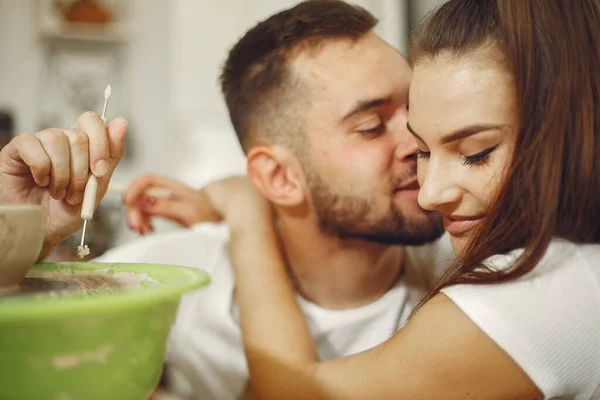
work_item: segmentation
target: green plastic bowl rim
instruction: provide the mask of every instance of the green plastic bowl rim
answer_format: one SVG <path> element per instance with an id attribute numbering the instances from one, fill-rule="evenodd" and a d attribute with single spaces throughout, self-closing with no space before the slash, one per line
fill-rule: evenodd
<path id="1" fill-rule="evenodd" d="M 172 284 L 150 286 L 143 289 L 126 290 L 118 291 L 105 295 L 70 294 L 57 296 L 24 296 L 17 299 L 11 298 L 4 300 L 0 298 L 0 324 L 10 321 L 53 318 L 76 314 L 109 313 L 117 311 L 129 311 L 176 300 L 187 292 L 204 286 L 210 283 L 210 275 L 202 269 L 164 264 L 142 263 L 107 263 L 85 262 L 60 262 L 56 263 L 43 263 L 37 264 L 32 268 L 48 270 L 56 270 L 55 266 L 70 268 L 77 271 L 111 268 L 126 272 L 143 273 L 162 284 L 161 280 L 152 274 L 166 274 L 170 271 L 178 272 L 172 276 L 177 280 Z"/>

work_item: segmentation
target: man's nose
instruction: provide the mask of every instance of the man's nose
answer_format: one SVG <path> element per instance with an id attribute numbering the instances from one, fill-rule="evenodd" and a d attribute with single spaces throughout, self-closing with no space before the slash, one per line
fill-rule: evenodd
<path id="1" fill-rule="evenodd" d="M 402 121 L 399 125 L 395 133 L 397 142 L 395 152 L 395 157 L 400 161 L 404 161 L 408 158 L 413 158 L 418 148 L 416 141 L 414 137 L 408 130 L 406 126 L 406 122 Z"/>

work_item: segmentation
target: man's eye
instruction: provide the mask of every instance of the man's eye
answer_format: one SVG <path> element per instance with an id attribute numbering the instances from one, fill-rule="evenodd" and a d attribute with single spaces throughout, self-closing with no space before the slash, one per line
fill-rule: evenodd
<path id="1" fill-rule="evenodd" d="M 363 135 L 366 136 L 374 135 L 383 133 L 385 129 L 385 125 L 382 123 L 377 126 L 373 128 L 366 130 L 359 130 L 358 132 Z"/>

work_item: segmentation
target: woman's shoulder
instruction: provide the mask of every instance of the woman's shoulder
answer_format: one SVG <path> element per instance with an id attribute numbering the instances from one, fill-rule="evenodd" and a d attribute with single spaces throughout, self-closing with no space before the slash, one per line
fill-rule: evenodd
<path id="1" fill-rule="evenodd" d="M 578 244 L 558 239 L 552 242 L 534 270 L 520 278 L 512 281 L 482 285 L 459 285 L 447 287 L 442 290 L 473 322 L 512 357 L 532 379 L 548 398 L 565 394 L 563 389 L 571 387 L 577 392 L 588 393 L 599 384 L 600 344 L 600 244 Z M 524 253 L 521 249 L 505 255 L 498 255 L 490 258 L 487 264 L 499 269 L 508 267 Z"/>
<path id="2" fill-rule="evenodd" d="M 562 239 L 555 239 L 549 245 L 545 253 L 532 271 L 520 280 L 540 279 L 546 277 L 560 275 L 574 275 L 584 277 L 595 277 L 600 280 L 600 244 L 580 244 Z M 492 256 L 484 263 L 489 267 L 496 270 L 501 270 L 509 267 L 519 259 L 523 254 L 525 250 L 519 249 L 506 254 Z"/>

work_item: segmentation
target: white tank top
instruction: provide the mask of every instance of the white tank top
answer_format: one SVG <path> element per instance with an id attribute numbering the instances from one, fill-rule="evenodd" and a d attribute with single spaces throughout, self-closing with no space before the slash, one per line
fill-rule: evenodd
<path id="1" fill-rule="evenodd" d="M 600 399 L 600 245 L 579 245 L 563 240 L 554 240 L 544 257 L 532 272 L 513 282 L 491 285 L 459 285 L 446 288 L 441 291 L 455 302 L 480 328 L 518 363 L 543 393 L 546 399 L 572 399 L 579 400 Z M 510 265 L 523 251 L 519 250 L 506 255 L 500 255 L 490 258 L 486 263 L 492 267 L 502 269 Z"/>

